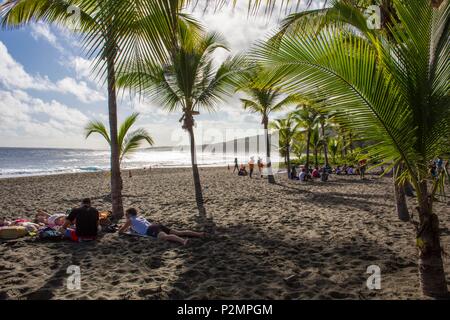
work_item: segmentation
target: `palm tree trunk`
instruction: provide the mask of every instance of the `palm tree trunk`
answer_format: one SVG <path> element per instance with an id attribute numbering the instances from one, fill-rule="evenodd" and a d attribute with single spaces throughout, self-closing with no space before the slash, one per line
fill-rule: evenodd
<path id="1" fill-rule="evenodd" d="M 305 167 L 307 175 L 309 172 L 309 166 L 310 148 L 311 132 L 308 128 L 307 137 L 306 154 L 306 162 Z"/>
<path id="2" fill-rule="evenodd" d="M 107 41 L 107 56 L 108 92 L 108 103 L 109 117 L 111 157 L 110 161 L 111 163 L 111 192 L 112 210 L 114 219 L 118 220 L 122 218 L 124 214 L 123 210 L 122 195 L 122 181 L 120 169 L 120 151 L 118 139 L 117 118 L 117 106 L 116 89 L 115 66 L 115 44 Z"/>
<path id="3" fill-rule="evenodd" d="M 187 114 L 185 115 L 186 119 L 185 122 L 186 124 L 186 128 L 189 134 L 190 140 L 191 163 L 192 165 L 193 176 L 195 191 L 195 196 L 198 209 L 200 214 L 204 214 L 204 203 L 201 185 L 200 177 L 197 163 L 196 154 L 196 149 L 194 133 L 193 128 L 193 119 L 192 115 Z"/>
<path id="4" fill-rule="evenodd" d="M 396 207 L 397 214 L 399 219 L 402 221 L 406 222 L 410 220 L 410 215 L 408 210 L 406 198 L 405 193 L 404 184 L 399 182 L 398 179 L 402 171 L 401 165 L 396 165 L 394 168 L 393 180 L 394 186 L 394 192 Z"/>
<path id="5" fill-rule="evenodd" d="M 353 133 L 349 132 L 349 145 L 350 153 L 353 153 L 354 148 L 353 147 L 353 139 L 352 134 Z"/>
<path id="6" fill-rule="evenodd" d="M 314 151 L 315 163 L 315 167 L 319 166 L 318 165 L 318 152 L 317 147 L 314 147 Z"/>
<path id="7" fill-rule="evenodd" d="M 342 157 L 345 158 L 347 154 L 346 141 L 345 137 L 345 133 L 343 133 L 342 138 L 342 142 L 343 146 L 342 147 Z"/>
<path id="8" fill-rule="evenodd" d="M 325 127 L 323 122 L 321 123 L 322 139 L 324 153 L 325 165 L 327 167 L 329 166 L 328 151 L 328 147 L 327 142 L 325 136 Z"/>
<path id="9" fill-rule="evenodd" d="M 268 176 L 268 182 L 273 184 L 274 182 L 275 184 L 275 180 L 272 169 L 271 158 L 270 142 L 268 128 L 268 117 L 264 115 L 263 119 L 265 136 L 266 136 L 266 155 L 267 161 L 266 159 L 267 164 Z"/>
<path id="10" fill-rule="evenodd" d="M 286 146 L 287 168 L 287 174 L 289 180 L 290 177 L 291 168 L 290 157 L 290 146 L 288 143 Z"/>
<path id="11" fill-rule="evenodd" d="M 448 291 L 442 258 L 442 249 L 440 244 L 439 223 L 437 215 L 432 213 L 432 199 L 428 195 L 426 180 L 419 184 L 420 189 L 419 206 L 418 208 L 420 221 L 417 233 L 417 243 L 419 250 L 419 272 L 421 287 L 424 295 L 437 298 L 448 297 Z"/>

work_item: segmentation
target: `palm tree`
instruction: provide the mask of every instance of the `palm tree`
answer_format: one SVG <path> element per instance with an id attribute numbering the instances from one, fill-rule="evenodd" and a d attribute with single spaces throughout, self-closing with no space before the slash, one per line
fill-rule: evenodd
<path id="1" fill-rule="evenodd" d="M 297 132 L 298 126 L 294 121 L 293 115 L 291 113 L 284 119 L 277 119 L 269 124 L 269 127 L 279 131 L 279 138 L 281 147 L 280 152 L 282 156 L 285 156 L 287 167 L 287 172 L 288 178 L 290 177 L 291 167 L 290 155 L 291 147 L 294 137 Z"/>
<path id="2" fill-rule="evenodd" d="M 194 116 L 199 114 L 200 108 L 209 111 L 214 111 L 216 104 L 234 92 L 235 80 L 241 71 L 242 59 L 238 57 L 233 59 L 229 58 L 216 69 L 213 64 L 213 55 L 218 48 L 228 48 L 220 35 L 216 33 L 197 33 L 188 28 L 184 28 L 179 34 L 176 45 L 171 53 L 170 61 L 164 65 L 149 63 L 145 71 L 141 72 L 131 70 L 120 75 L 118 82 L 120 86 L 129 88 L 144 96 L 151 98 L 171 112 L 180 110 L 182 114 L 182 128 L 188 132 L 190 140 L 190 148 L 196 201 L 200 214 L 204 213 L 204 204 L 200 178 L 197 162 L 194 129 Z"/>
<path id="3" fill-rule="evenodd" d="M 336 164 L 336 157 L 339 151 L 340 145 L 339 140 L 335 138 L 329 140 L 328 144 L 331 155 L 333 164 Z"/>
<path id="4" fill-rule="evenodd" d="M 298 110 L 294 112 L 294 116 L 296 120 L 300 127 L 304 128 L 306 135 L 306 161 L 305 166 L 306 172 L 309 172 L 310 158 L 310 154 L 311 138 L 314 128 L 317 124 L 318 119 L 318 115 L 317 111 L 310 106 L 306 105 L 300 105 Z"/>
<path id="5" fill-rule="evenodd" d="M 269 183 L 275 183 L 275 179 L 273 173 L 271 165 L 271 152 L 269 134 L 268 130 L 269 126 L 269 117 L 271 113 L 283 110 L 287 106 L 295 103 L 299 101 L 299 97 L 295 94 L 284 96 L 279 89 L 274 89 L 273 84 L 268 81 L 261 69 L 256 67 L 245 74 L 244 79 L 241 79 L 238 90 L 246 94 L 246 98 L 240 98 L 244 109 L 261 115 L 261 123 L 263 126 L 265 134 L 266 146 L 266 158 L 268 173 L 268 179 Z M 264 79 L 264 85 L 258 85 L 259 80 Z"/>
<path id="6" fill-rule="evenodd" d="M 123 217 L 123 208 L 121 191 L 120 160 L 120 151 L 117 130 L 117 120 L 116 75 L 132 64 L 137 69 L 143 68 L 142 61 L 166 61 L 172 37 L 178 29 L 178 24 L 185 24 L 196 25 L 195 21 L 188 16 L 179 12 L 186 1 L 180 1 L 157 0 L 153 1 L 137 0 L 7 0 L 0 8 L 1 23 L 3 27 L 18 27 L 36 21 L 41 21 L 66 26 L 73 25 L 75 9 L 79 11 L 78 22 L 75 30 L 82 35 L 81 40 L 88 57 L 96 61 L 93 67 L 99 77 L 106 78 L 108 93 L 109 122 L 111 142 L 111 195 L 113 216 L 117 219 Z"/>
<path id="7" fill-rule="evenodd" d="M 305 136 L 303 131 L 297 130 L 294 135 L 293 137 L 292 146 L 292 150 L 295 155 L 298 158 L 296 159 L 301 159 L 303 153 L 306 149 Z"/>
<path id="8" fill-rule="evenodd" d="M 120 164 L 126 156 L 131 154 L 138 150 L 141 145 L 145 140 L 151 147 L 154 143 L 153 139 L 145 129 L 141 128 L 131 132 L 129 132 L 131 128 L 136 122 L 139 116 L 139 113 L 134 113 L 126 118 L 124 122 L 122 123 L 118 132 L 119 152 L 119 158 Z M 111 146 L 111 141 L 110 136 L 106 127 L 102 122 L 98 121 L 91 121 L 86 125 L 85 130 L 85 138 L 87 139 L 90 135 L 95 133 L 101 135 L 106 141 Z"/>
<path id="9" fill-rule="evenodd" d="M 318 126 L 317 126 L 313 128 L 310 139 L 311 147 L 313 148 L 313 152 L 314 158 L 315 167 L 318 167 L 319 165 L 318 157 L 319 151 L 319 150 L 323 145 L 323 141 L 320 135 L 319 128 Z"/>
<path id="10" fill-rule="evenodd" d="M 321 130 L 321 138 L 324 154 L 325 167 L 329 167 L 328 150 L 328 138 L 326 134 L 327 118 L 327 116 L 321 113 L 319 117 L 319 121 Z"/>
<path id="11" fill-rule="evenodd" d="M 344 8 L 353 14 L 353 28 L 344 28 L 332 25 L 325 27 L 318 33 L 308 31 L 285 35 L 275 46 L 271 43 L 262 44 L 254 56 L 264 66 L 282 79 L 280 85 L 287 84 L 298 92 L 305 94 L 319 86 L 322 94 L 333 99 L 333 104 L 326 107 L 331 110 L 345 109 L 352 119 L 351 128 L 360 138 L 377 142 L 370 147 L 372 157 L 387 163 L 405 165 L 405 170 L 398 179 L 411 181 L 415 189 L 419 219 L 416 235 L 416 241 L 419 253 L 419 272 L 423 294 L 431 296 L 442 296 L 448 294 L 441 252 L 438 217 L 433 211 L 434 196 L 439 189 L 438 179 L 431 179 L 427 169 L 428 162 L 438 156 L 448 153 L 443 142 L 450 134 L 450 99 L 447 72 L 450 66 L 449 51 L 449 1 L 445 0 L 437 10 L 430 7 L 428 0 L 405 1 L 393 0 L 393 5 L 398 19 L 392 19 L 388 26 L 391 36 L 387 37 L 382 33 L 367 29 L 361 12 L 349 5 Z M 349 120 L 341 116 L 338 121 L 349 124 Z"/>

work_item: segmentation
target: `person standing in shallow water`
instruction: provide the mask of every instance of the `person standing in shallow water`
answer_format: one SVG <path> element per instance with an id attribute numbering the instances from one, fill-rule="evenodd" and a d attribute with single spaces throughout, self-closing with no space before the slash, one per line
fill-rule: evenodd
<path id="1" fill-rule="evenodd" d="M 236 157 L 234 160 L 234 165 L 233 174 L 237 169 L 239 172 L 238 160 Z"/>

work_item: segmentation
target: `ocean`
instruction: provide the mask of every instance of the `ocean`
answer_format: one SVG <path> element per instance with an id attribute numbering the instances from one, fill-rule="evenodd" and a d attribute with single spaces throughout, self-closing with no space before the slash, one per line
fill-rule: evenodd
<path id="1" fill-rule="evenodd" d="M 109 151 L 105 150 L 69 149 L 29 148 L 0 148 L 0 178 L 26 176 L 59 174 L 63 173 L 92 172 L 109 170 L 110 166 L 109 164 L 110 158 Z M 147 168 L 150 166 L 154 168 L 169 167 L 189 167 L 191 164 L 190 157 L 190 153 L 188 149 L 162 148 L 152 148 L 148 149 L 143 149 L 136 152 L 123 160 L 122 165 L 123 169 Z M 197 163 L 201 166 L 221 166 L 229 164 L 232 165 L 235 157 L 232 153 L 228 154 L 207 152 L 198 152 L 197 157 Z M 249 155 L 237 155 L 240 162 L 247 162 Z"/>

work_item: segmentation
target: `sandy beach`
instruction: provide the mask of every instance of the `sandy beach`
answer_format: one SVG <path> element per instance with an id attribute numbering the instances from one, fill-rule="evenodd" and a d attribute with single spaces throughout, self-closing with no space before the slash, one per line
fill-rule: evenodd
<path id="1" fill-rule="evenodd" d="M 422 299 L 417 270 L 417 255 L 412 224 L 399 222 L 395 212 L 392 179 L 368 175 L 368 180 L 360 181 L 358 176 L 346 177 L 333 175 L 327 183 L 315 182 L 304 184 L 288 180 L 284 174 L 276 176 L 278 184 L 270 186 L 265 179 L 240 177 L 223 168 L 201 168 L 200 172 L 205 196 L 207 213 L 213 221 L 206 222 L 206 227 L 213 235 L 205 239 L 194 239 L 185 247 L 151 239 L 105 234 L 97 242 L 80 244 L 63 241 L 55 243 L 38 242 L 27 239 L 0 242 L 0 299 Z M 0 179 L 0 214 L 8 218 L 33 217 L 37 209 L 42 208 L 50 212 L 64 211 L 78 205 L 82 198 L 91 196 L 94 206 L 102 210 L 110 210 L 109 189 L 109 173 L 95 173 Z M 124 171 L 124 207 L 135 207 L 147 217 L 177 229 L 202 230 L 205 224 L 198 216 L 195 202 L 191 169 L 171 169 L 135 170 L 131 179 Z M 440 216 L 442 243 L 445 251 L 450 252 L 450 208 L 447 203 L 437 202 L 434 209 Z M 81 267 L 81 290 L 67 290 L 67 267 L 76 264 Z M 366 271 L 369 265 L 378 265 L 381 270 L 381 290 L 369 290 L 365 282 L 370 275 Z M 445 257 L 444 264 L 448 280 L 450 280 L 450 260 Z M 412 211 L 414 203 L 409 199 L 409 206 Z"/>

